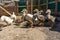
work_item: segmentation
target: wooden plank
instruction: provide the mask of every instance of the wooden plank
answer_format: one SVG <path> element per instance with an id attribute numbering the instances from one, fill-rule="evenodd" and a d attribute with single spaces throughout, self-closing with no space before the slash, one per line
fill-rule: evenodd
<path id="1" fill-rule="evenodd" d="M 33 10 L 33 0 L 31 0 L 31 14 Z"/>
<path id="2" fill-rule="evenodd" d="M 25 6 L 17 6 L 20 7 L 27 7 Z"/>
<path id="3" fill-rule="evenodd" d="M 38 9 L 40 9 L 40 0 L 38 0 Z"/>
<path id="4" fill-rule="evenodd" d="M 26 4 L 27 12 L 29 11 L 29 2 L 30 1 L 26 0 Z"/>
<path id="5" fill-rule="evenodd" d="M 46 11 L 48 8 L 48 0 L 46 0 Z"/>
<path id="6" fill-rule="evenodd" d="M 6 9 L 1 6 L 0 5 L 0 9 L 1 9 L 7 13 L 7 14 L 11 15 L 11 13 L 6 10 Z"/>
<path id="7" fill-rule="evenodd" d="M 17 19 L 21 19 L 23 17 L 21 16 L 16 16 Z"/>

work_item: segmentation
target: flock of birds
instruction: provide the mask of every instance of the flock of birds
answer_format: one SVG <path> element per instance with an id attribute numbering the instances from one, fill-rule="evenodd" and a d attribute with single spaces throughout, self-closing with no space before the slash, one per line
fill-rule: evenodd
<path id="1" fill-rule="evenodd" d="M 40 11 L 37 9 L 35 9 L 33 14 L 27 12 L 27 9 L 23 9 L 21 12 L 21 15 L 19 15 L 23 17 L 20 19 L 22 22 L 27 21 L 27 24 L 29 24 L 29 27 L 34 27 L 34 25 L 44 25 L 44 24 L 47 19 L 49 23 L 50 22 L 53 24 L 51 26 L 53 27 L 54 22 L 55 24 L 55 20 L 56 18 L 55 17 L 51 15 L 51 10 L 49 9 L 46 10 L 45 14 L 48 14 L 46 16 L 42 15 L 43 10 L 40 10 Z M 13 13 L 10 17 L 6 16 L 5 15 L 1 16 L 1 21 L 3 21 L 7 23 L 7 25 L 9 25 L 13 23 L 14 21 L 15 23 L 17 19 L 17 22 L 21 22 L 19 21 L 18 21 L 17 17 L 13 11 Z"/>
<path id="2" fill-rule="evenodd" d="M 31 27 L 34 25 L 44 25 L 45 21 L 48 20 L 52 25 L 51 24 L 52 28 L 54 23 L 55 23 L 55 19 L 57 19 L 55 17 L 51 15 L 51 10 L 49 9 L 47 9 L 45 13 L 48 15 L 42 15 L 43 10 L 40 10 L 40 11 L 37 9 L 35 9 L 33 14 L 29 13 L 28 14 L 26 9 L 23 9 L 22 12 L 24 19 L 28 21 Z"/>

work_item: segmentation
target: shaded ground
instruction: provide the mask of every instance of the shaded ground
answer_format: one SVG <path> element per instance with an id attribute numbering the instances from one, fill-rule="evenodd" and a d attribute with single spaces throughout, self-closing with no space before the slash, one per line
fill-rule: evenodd
<path id="1" fill-rule="evenodd" d="M 45 40 L 60 40 L 60 32 L 56 31 L 52 31 L 48 29 L 50 28 L 46 27 L 39 27 L 41 28 L 36 28 L 43 32 L 47 35 L 47 39 Z"/>
<path id="2" fill-rule="evenodd" d="M 48 36 L 46 40 L 60 40 L 60 17 L 55 17 L 58 18 L 54 21 L 57 23 L 55 23 L 53 28 L 51 29 L 53 30 L 49 30 L 50 27 L 40 27 L 39 30 L 41 29 L 42 33 L 43 32 Z"/>

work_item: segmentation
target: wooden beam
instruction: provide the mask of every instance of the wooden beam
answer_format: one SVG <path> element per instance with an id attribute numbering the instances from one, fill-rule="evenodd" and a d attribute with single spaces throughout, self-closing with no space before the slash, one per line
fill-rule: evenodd
<path id="1" fill-rule="evenodd" d="M 19 15 L 18 12 L 18 3 L 19 2 L 15 1 L 15 11 L 17 15 Z"/>
<path id="2" fill-rule="evenodd" d="M 26 0 L 26 4 L 27 12 L 29 12 L 29 0 Z"/>
<path id="3" fill-rule="evenodd" d="M 31 14 L 33 11 L 33 0 L 31 0 Z"/>
<path id="4" fill-rule="evenodd" d="M 57 8 L 58 4 L 57 6 L 58 1 L 56 0 L 55 1 L 55 11 L 57 14 Z"/>
<path id="5" fill-rule="evenodd" d="M 56 2 L 54 1 L 52 2 L 48 2 L 48 4 L 51 4 Z M 46 5 L 46 3 L 42 3 L 44 4 L 40 4 L 42 5 Z"/>
<path id="6" fill-rule="evenodd" d="M 7 14 L 11 15 L 11 13 L 6 10 L 6 9 L 1 6 L 0 5 L 0 9 L 1 9 L 7 13 Z"/>
<path id="7" fill-rule="evenodd" d="M 48 9 L 48 0 L 46 0 L 46 9 Z"/>
<path id="8" fill-rule="evenodd" d="M 38 9 L 40 9 L 40 0 L 38 0 Z"/>

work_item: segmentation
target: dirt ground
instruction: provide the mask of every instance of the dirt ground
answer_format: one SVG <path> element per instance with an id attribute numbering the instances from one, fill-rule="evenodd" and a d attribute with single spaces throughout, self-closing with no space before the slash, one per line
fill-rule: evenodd
<path id="1" fill-rule="evenodd" d="M 47 36 L 47 35 L 38 29 L 34 28 L 21 28 L 18 26 L 15 25 L 12 25 L 8 26 L 2 27 L 2 31 L 0 31 L 0 40 L 46 40 Z M 4 22 L 0 22 L 0 24 L 5 24 L 6 26 L 6 23 Z"/>
<path id="2" fill-rule="evenodd" d="M 60 40 L 60 23 L 55 24 L 56 28 L 53 30 L 49 30 L 50 27 L 37 27 L 37 26 L 34 28 L 19 28 L 19 26 L 13 25 L 8 26 L 4 27 L 2 27 L 2 31 L 0 31 L 0 40 Z M 6 26 L 6 23 L 0 22 L 0 24 L 5 24 Z M 57 29 L 58 29 L 58 30 L 57 31 Z"/>
<path id="3" fill-rule="evenodd" d="M 0 40 L 60 40 L 60 32 L 56 31 L 53 31 L 49 30 L 49 27 L 41 27 L 29 28 L 15 28 L 19 26 L 12 25 L 10 26 L 4 27 L 3 27 L 1 32 L 0 30 Z"/>
<path id="4" fill-rule="evenodd" d="M 27 28 L 29 29 L 25 28 L 15 28 L 15 26 L 14 25 L 10 25 L 12 26 L 4 27 L 0 33 L 0 40 L 45 40 L 47 37 L 47 35 L 39 30 L 40 29 L 32 28 L 34 29 Z"/>

